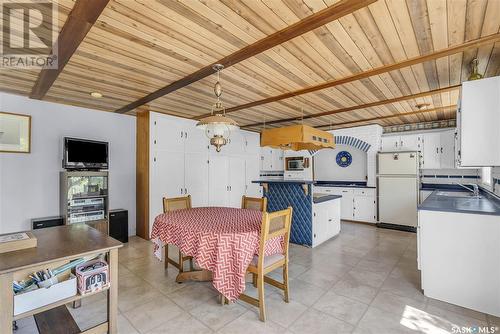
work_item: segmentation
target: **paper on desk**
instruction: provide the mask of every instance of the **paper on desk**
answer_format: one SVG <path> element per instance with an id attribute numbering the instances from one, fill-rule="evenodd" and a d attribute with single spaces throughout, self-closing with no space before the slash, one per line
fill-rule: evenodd
<path id="1" fill-rule="evenodd" d="M 27 233 L 21 232 L 22 233 L 17 233 L 1 236 L 0 237 L 0 243 L 4 243 L 8 242 L 24 240 L 29 239 L 29 237 Z"/>

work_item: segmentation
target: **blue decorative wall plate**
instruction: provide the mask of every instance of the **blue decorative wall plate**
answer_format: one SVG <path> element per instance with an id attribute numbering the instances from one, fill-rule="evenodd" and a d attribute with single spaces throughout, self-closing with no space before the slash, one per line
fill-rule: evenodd
<path id="1" fill-rule="evenodd" d="M 349 166 L 352 162 L 352 156 L 349 152 L 345 151 L 340 151 L 336 156 L 336 162 L 339 166 L 344 168 Z"/>

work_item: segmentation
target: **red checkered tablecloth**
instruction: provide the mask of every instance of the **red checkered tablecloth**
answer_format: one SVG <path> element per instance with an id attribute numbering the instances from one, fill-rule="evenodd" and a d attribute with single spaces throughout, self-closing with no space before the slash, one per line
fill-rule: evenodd
<path id="1" fill-rule="evenodd" d="M 244 209 L 217 207 L 202 207 L 190 209 L 178 210 L 156 216 L 153 226 L 151 238 L 160 248 L 165 244 L 174 244 L 181 250 L 184 255 L 192 256 L 201 268 L 211 271 L 213 276 L 213 286 L 227 298 L 232 301 L 238 298 L 245 288 L 245 273 L 254 255 L 258 253 L 262 215 L 260 211 Z M 267 241 L 265 249 L 265 256 L 283 252 L 283 239 L 279 237 Z"/>

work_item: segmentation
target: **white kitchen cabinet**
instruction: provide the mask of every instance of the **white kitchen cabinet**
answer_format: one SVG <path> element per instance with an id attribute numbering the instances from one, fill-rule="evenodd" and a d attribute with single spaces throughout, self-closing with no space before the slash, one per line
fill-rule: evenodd
<path id="1" fill-rule="evenodd" d="M 397 151 L 399 148 L 400 136 L 382 136 L 381 139 L 381 151 Z"/>
<path id="2" fill-rule="evenodd" d="M 272 170 L 275 171 L 284 171 L 284 155 L 283 150 L 279 149 L 275 149 L 273 150 L 272 159 Z"/>
<path id="3" fill-rule="evenodd" d="M 351 220 L 353 219 L 353 215 L 354 205 L 353 200 L 354 196 L 353 193 L 353 189 L 345 188 L 339 188 L 340 194 L 341 196 L 342 194 L 341 203 L 341 217 L 342 219 Z"/>
<path id="4" fill-rule="evenodd" d="M 260 159 L 261 148 L 260 145 L 260 134 L 258 133 L 249 132 L 245 134 L 246 148 L 246 154 L 249 155 L 257 157 Z"/>
<path id="5" fill-rule="evenodd" d="M 241 203 L 242 197 L 246 192 L 245 164 L 245 159 L 241 157 L 229 157 L 229 170 L 228 168 L 229 175 L 229 199 L 228 206 L 237 208 L 241 207 Z"/>
<path id="6" fill-rule="evenodd" d="M 341 219 L 368 222 L 372 223 L 376 222 L 376 192 L 374 188 L 361 188 L 314 186 L 314 192 L 316 193 L 333 194 L 342 196 L 340 203 L 340 211 Z"/>
<path id="7" fill-rule="evenodd" d="M 450 169 L 455 168 L 455 129 L 451 130 L 447 130 L 440 133 L 440 167 L 443 169 Z"/>
<path id="8" fill-rule="evenodd" d="M 246 192 L 246 178 L 245 174 L 246 170 L 245 161 L 245 157 L 218 155 L 210 155 L 209 172 L 209 205 L 212 206 L 235 207 L 240 207 L 242 197 Z"/>
<path id="9" fill-rule="evenodd" d="M 455 168 L 455 130 L 448 130 L 444 131 L 423 133 L 423 154 L 422 169 L 446 169 Z"/>
<path id="10" fill-rule="evenodd" d="M 400 138 L 400 144 L 399 149 L 402 151 L 421 151 L 422 147 L 422 140 L 421 135 L 417 134 L 409 134 L 407 135 L 401 135 Z"/>
<path id="11" fill-rule="evenodd" d="M 335 199 L 319 203 L 313 203 L 312 232 L 312 247 L 315 247 L 336 235 L 340 232 L 340 203 L 339 199 Z"/>
<path id="12" fill-rule="evenodd" d="M 210 145 L 209 139 L 206 137 L 205 132 L 197 128 L 191 124 L 188 123 L 184 125 L 184 152 L 199 152 L 208 153 Z"/>
<path id="13" fill-rule="evenodd" d="M 417 134 L 409 134 L 405 135 L 393 135 L 383 136 L 381 139 L 381 151 L 420 151 L 422 148 L 422 140 L 421 135 Z"/>
<path id="14" fill-rule="evenodd" d="M 260 178 L 259 167 L 260 169 L 260 160 L 258 156 L 248 156 L 246 159 L 245 166 L 246 188 L 245 193 L 247 196 L 254 197 L 262 197 L 263 193 L 261 184 L 251 182 Z"/>
<path id="15" fill-rule="evenodd" d="M 500 231 L 499 217 L 494 215 L 478 214 L 470 214 L 462 212 L 452 212 L 419 210 L 418 246 L 418 255 L 421 272 L 422 288 L 425 296 L 459 306 L 499 317 L 500 314 L 500 245 L 498 238 Z"/>
<path id="16" fill-rule="evenodd" d="M 261 147 L 261 171 L 284 171 L 284 162 L 283 151 L 279 149 L 275 149 L 268 147 Z"/>
<path id="17" fill-rule="evenodd" d="M 259 178 L 260 173 L 260 158 L 261 152 L 259 134 L 243 131 L 234 132 L 231 136 L 231 143 L 226 146 L 218 153 L 209 145 L 209 141 L 204 132 L 195 127 L 196 122 L 162 114 L 151 112 L 149 123 L 150 134 L 149 147 L 150 151 L 149 172 L 149 232 L 156 216 L 162 212 L 162 198 L 191 195 L 193 207 L 212 205 L 240 207 L 241 203 L 241 197 L 245 194 L 251 196 L 262 197 L 261 186 L 250 182 Z"/>
<path id="18" fill-rule="evenodd" d="M 313 204 L 312 231 L 312 246 L 314 247 L 320 244 L 326 240 L 327 236 L 326 237 L 327 231 L 326 222 L 328 218 L 328 213 L 326 201 L 325 203 Z"/>
<path id="19" fill-rule="evenodd" d="M 358 221 L 370 222 L 374 222 L 376 219 L 375 205 L 375 201 L 373 196 L 364 196 L 356 195 L 353 199 L 353 220 Z"/>
<path id="20" fill-rule="evenodd" d="M 476 80 L 463 82 L 457 115 L 457 132 L 458 136 L 457 145 L 457 162 L 459 166 L 472 167 L 495 166 L 500 166 L 500 84 L 500 76 Z"/>
<path id="21" fill-rule="evenodd" d="M 185 136 L 187 129 L 187 123 L 183 120 L 172 122 L 170 119 L 162 117 L 152 117 L 151 131 L 152 135 L 152 143 L 151 150 L 167 150 L 173 152 L 184 152 Z"/>
<path id="22" fill-rule="evenodd" d="M 208 206 L 209 202 L 209 162 L 207 153 L 191 152 L 186 152 L 184 160 L 184 179 L 185 189 L 184 194 L 191 194 L 192 207 L 199 207 Z"/>
<path id="23" fill-rule="evenodd" d="M 229 157 L 222 155 L 211 155 L 209 161 L 209 206 L 228 206 L 229 200 Z"/>
<path id="24" fill-rule="evenodd" d="M 161 150 L 159 151 L 153 151 L 150 166 L 151 166 L 150 199 L 150 206 L 151 220 L 163 211 L 163 204 L 162 199 L 165 197 L 176 197 L 183 196 L 185 187 L 184 180 L 184 152 L 170 152 Z"/>
<path id="25" fill-rule="evenodd" d="M 273 149 L 269 147 L 262 147 L 261 150 L 261 168 L 259 168 L 263 171 L 270 171 L 272 170 L 273 156 Z"/>
<path id="26" fill-rule="evenodd" d="M 440 152 L 441 144 L 441 136 L 439 132 L 424 133 L 424 149 L 422 167 L 426 169 L 437 169 L 441 168 L 441 156 Z"/>

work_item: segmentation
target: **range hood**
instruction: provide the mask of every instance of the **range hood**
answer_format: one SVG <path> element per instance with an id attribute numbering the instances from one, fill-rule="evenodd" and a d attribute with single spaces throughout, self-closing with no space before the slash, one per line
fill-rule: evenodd
<path id="1" fill-rule="evenodd" d="M 317 129 L 310 126 L 301 124 L 302 125 L 296 125 L 285 127 L 269 129 L 264 129 L 261 134 L 261 146 L 269 146 L 274 148 L 278 148 L 286 150 L 292 150 L 296 151 L 303 150 L 317 150 L 325 148 L 334 148 L 335 146 L 334 136 L 328 132 Z"/>

